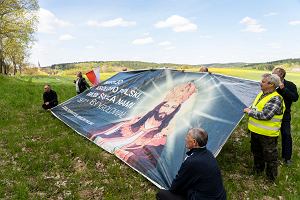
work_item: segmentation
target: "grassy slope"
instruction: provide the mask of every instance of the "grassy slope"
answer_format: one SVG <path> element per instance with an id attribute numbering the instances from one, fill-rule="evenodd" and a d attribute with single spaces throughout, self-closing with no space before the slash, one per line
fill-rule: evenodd
<path id="1" fill-rule="evenodd" d="M 33 78 L 30 82 L 0 76 L 0 89 L 1 93 L 0 104 L 1 111 L 0 126 L 0 199 L 27 199 L 32 198 L 36 199 L 45 198 L 57 199 L 59 198 L 80 199 L 87 198 L 96 199 L 104 196 L 108 199 L 131 199 L 135 196 L 140 199 L 150 199 L 155 193 L 156 187 L 121 162 L 113 156 L 103 151 L 95 145 L 76 134 L 68 127 L 54 117 L 50 112 L 46 112 L 41 109 L 42 90 L 44 82 L 52 82 L 53 88 L 59 95 L 60 102 L 72 97 L 75 93 L 73 84 L 67 83 L 64 81 L 54 82 L 53 78 L 37 79 Z"/>
<path id="2" fill-rule="evenodd" d="M 50 77 L 38 77 L 17 79 L 0 76 L 0 89 L 1 93 L 0 102 L 0 133 L 0 198 L 10 199 L 47 198 L 56 199 L 61 198 L 68 199 L 94 199 L 98 198 L 115 199 L 153 199 L 157 188 L 138 174 L 121 162 L 115 157 L 105 152 L 95 145 L 84 139 L 49 113 L 40 109 L 42 89 L 44 82 L 51 83 L 59 95 L 60 102 L 66 100 L 75 94 L 72 78 Z M 218 161 L 222 171 L 225 185 L 228 195 L 228 199 L 244 199 L 248 197 L 258 199 L 272 197 L 277 198 L 281 196 L 285 199 L 297 199 L 300 193 L 299 142 L 300 100 L 293 107 L 294 121 L 293 119 L 294 146 L 293 165 L 288 168 L 284 166 L 279 166 L 280 174 L 275 185 L 267 183 L 263 177 L 255 177 L 250 174 L 252 163 L 249 140 L 244 122 L 239 126 L 224 146 L 218 157 Z M 241 76 L 247 76 L 246 72 L 241 72 Z M 259 79 L 260 74 L 253 79 Z"/>

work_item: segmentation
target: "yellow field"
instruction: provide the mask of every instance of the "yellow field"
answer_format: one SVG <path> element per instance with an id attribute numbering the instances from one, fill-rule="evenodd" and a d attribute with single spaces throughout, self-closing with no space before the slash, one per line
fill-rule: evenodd
<path id="1" fill-rule="evenodd" d="M 230 68 L 209 68 L 209 71 L 213 73 L 223 74 L 225 75 L 243 78 L 246 79 L 255 80 L 259 81 L 261 79 L 261 75 L 265 73 L 270 73 L 270 71 L 263 71 L 252 69 L 231 68 Z M 298 86 L 300 86 L 300 72 L 287 72 L 286 79 L 293 82 Z M 198 68 L 196 69 L 188 70 L 191 71 L 197 71 L 199 70 Z"/>

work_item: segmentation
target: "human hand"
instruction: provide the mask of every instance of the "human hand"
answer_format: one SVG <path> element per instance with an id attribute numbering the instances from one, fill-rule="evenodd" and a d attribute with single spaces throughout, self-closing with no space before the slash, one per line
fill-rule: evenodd
<path id="1" fill-rule="evenodd" d="M 171 100 L 181 103 L 185 102 L 191 95 L 197 92 L 196 89 L 196 87 L 194 83 L 188 82 L 190 83 L 185 83 L 177 86 L 170 91 L 167 95 L 164 100 L 168 101 Z"/>
<path id="2" fill-rule="evenodd" d="M 251 110 L 250 108 L 245 108 L 243 111 L 243 112 L 248 114 Z"/>
<path id="3" fill-rule="evenodd" d="M 284 84 L 280 79 L 279 88 L 282 89 L 284 88 Z"/>
<path id="4" fill-rule="evenodd" d="M 130 156 L 134 156 L 135 155 L 131 152 L 125 151 L 127 150 L 117 149 L 114 153 L 117 157 L 121 159 L 126 161 L 128 160 Z"/>

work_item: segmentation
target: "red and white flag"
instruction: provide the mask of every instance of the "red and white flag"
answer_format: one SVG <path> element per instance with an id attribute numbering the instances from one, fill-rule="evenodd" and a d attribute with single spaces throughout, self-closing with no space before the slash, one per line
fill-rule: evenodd
<path id="1" fill-rule="evenodd" d="M 98 85 L 100 82 L 100 67 L 97 68 L 86 73 L 86 75 L 89 80 L 93 85 L 94 86 Z"/>

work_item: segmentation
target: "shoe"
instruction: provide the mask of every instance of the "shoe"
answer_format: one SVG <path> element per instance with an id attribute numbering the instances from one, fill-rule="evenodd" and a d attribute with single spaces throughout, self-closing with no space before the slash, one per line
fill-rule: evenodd
<path id="1" fill-rule="evenodd" d="M 286 160 L 285 158 L 284 163 L 285 165 L 290 166 L 292 164 L 292 160 L 288 159 L 290 160 Z"/>

